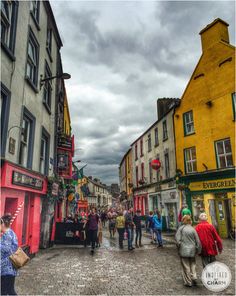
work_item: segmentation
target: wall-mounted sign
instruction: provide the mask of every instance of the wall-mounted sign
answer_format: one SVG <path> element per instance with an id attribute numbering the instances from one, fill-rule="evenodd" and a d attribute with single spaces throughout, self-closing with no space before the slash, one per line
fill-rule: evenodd
<path id="1" fill-rule="evenodd" d="M 10 136 L 9 143 L 9 153 L 10 153 L 14 155 L 15 153 L 15 148 L 16 140 L 11 137 Z"/>
<path id="2" fill-rule="evenodd" d="M 32 177 L 28 175 L 15 171 L 13 171 L 12 174 L 12 184 L 19 185 L 25 187 L 34 188 L 32 189 L 41 190 L 43 189 L 43 180 L 38 178 Z"/>
<path id="3" fill-rule="evenodd" d="M 198 182 L 194 182 L 189 185 L 189 189 L 192 191 L 212 190 L 223 189 L 231 188 L 235 188 L 236 182 L 234 178 L 227 178 L 229 179 L 216 180 L 204 181 Z"/>
<path id="4" fill-rule="evenodd" d="M 68 167 L 68 155 L 66 154 L 58 154 L 58 168 L 60 169 L 64 169 Z"/>

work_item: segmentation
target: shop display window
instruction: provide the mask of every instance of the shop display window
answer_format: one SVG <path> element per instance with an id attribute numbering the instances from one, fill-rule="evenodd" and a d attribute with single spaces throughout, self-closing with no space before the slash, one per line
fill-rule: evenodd
<path id="1" fill-rule="evenodd" d="M 194 222 L 198 222 L 199 218 L 199 215 L 203 212 L 205 212 L 204 198 L 203 195 L 194 195 L 196 196 L 192 196 L 192 199 L 193 219 Z"/>

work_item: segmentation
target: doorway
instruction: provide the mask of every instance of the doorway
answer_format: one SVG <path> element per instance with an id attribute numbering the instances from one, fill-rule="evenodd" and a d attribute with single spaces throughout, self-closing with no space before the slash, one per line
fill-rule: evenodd
<path id="1" fill-rule="evenodd" d="M 216 220 L 217 220 L 218 231 L 221 238 L 228 238 L 229 234 L 230 223 L 230 214 L 229 199 L 225 199 L 221 198 L 222 199 L 216 198 L 218 199 L 215 199 Z"/>

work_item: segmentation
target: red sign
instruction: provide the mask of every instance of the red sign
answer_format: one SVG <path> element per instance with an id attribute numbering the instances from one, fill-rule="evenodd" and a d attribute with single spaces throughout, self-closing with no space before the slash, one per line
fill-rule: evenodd
<path id="1" fill-rule="evenodd" d="M 154 159 L 153 161 L 152 159 L 151 165 L 154 170 L 156 170 L 160 169 L 161 165 L 161 163 L 159 159 Z"/>

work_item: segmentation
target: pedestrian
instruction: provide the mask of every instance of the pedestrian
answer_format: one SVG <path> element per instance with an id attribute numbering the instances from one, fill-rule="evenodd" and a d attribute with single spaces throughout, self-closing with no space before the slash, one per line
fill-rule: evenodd
<path id="1" fill-rule="evenodd" d="M 196 231 L 192 226 L 192 221 L 190 215 L 185 215 L 182 219 L 182 225 L 177 231 L 175 238 L 178 249 L 182 267 L 182 274 L 185 287 L 191 287 L 197 284 L 196 279 L 197 281 L 196 266 L 196 255 L 201 253 L 201 244 L 198 235 Z"/>
<path id="2" fill-rule="evenodd" d="M 137 248 L 142 247 L 141 238 L 142 240 L 142 232 L 141 215 L 141 211 L 139 208 L 136 212 L 136 213 L 133 218 L 133 221 L 135 226 L 136 234 L 135 241 L 135 245 Z M 139 240 L 139 245 L 138 243 Z"/>
<path id="3" fill-rule="evenodd" d="M 125 217 L 125 229 L 127 233 L 128 237 L 128 250 L 131 251 L 135 249 L 133 246 L 134 229 L 134 226 L 132 213 L 132 209 L 129 209 L 126 214 Z"/>
<path id="4" fill-rule="evenodd" d="M 88 216 L 88 218 L 84 225 L 84 228 L 88 223 L 88 231 L 91 244 L 91 254 L 93 255 L 94 253 L 95 245 L 97 241 L 98 228 L 99 218 L 98 213 L 97 215 L 96 210 L 94 207 L 91 209 L 91 213 Z"/>
<path id="5" fill-rule="evenodd" d="M 17 271 L 12 264 L 9 258 L 9 256 L 13 253 L 17 251 L 18 247 L 18 242 L 16 234 L 14 232 L 10 227 L 11 217 L 12 219 L 11 215 L 4 215 L 1 219 L 1 239 L 0 243 L 1 257 L 1 295 L 17 295 L 15 291 L 15 278 L 17 274 Z"/>
<path id="6" fill-rule="evenodd" d="M 101 219 L 103 227 L 105 227 L 106 223 L 106 212 L 104 211 L 102 211 L 101 215 Z"/>
<path id="7" fill-rule="evenodd" d="M 222 241 L 213 225 L 207 222 L 207 217 L 206 213 L 201 213 L 199 217 L 199 223 L 196 227 L 195 229 L 198 234 L 202 246 L 201 255 L 203 267 L 204 267 L 208 264 L 213 262 L 217 260 L 215 256 L 223 250 Z M 217 250 L 218 247 L 218 252 Z"/>
<path id="8" fill-rule="evenodd" d="M 96 247 L 100 247 L 102 243 L 102 230 L 103 228 L 101 220 L 99 218 L 98 227 L 98 231 L 97 242 Z"/>
<path id="9" fill-rule="evenodd" d="M 181 213 L 183 218 L 186 214 L 187 215 L 191 216 L 192 214 L 190 210 L 191 209 L 189 209 L 187 204 L 185 204 L 184 203 L 183 208 Z"/>
<path id="10" fill-rule="evenodd" d="M 154 242 L 154 230 L 153 215 L 153 211 L 150 211 L 148 217 L 148 228 L 151 234 L 151 244 L 155 243 Z"/>
<path id="11" fill-rule="evenodd" d="M 163 247 L 162 234 L 162 217 L 159 211 L 160 210 L 156 210 L 156 212 L 153 217 L 153 229 L 154 233 L 156 236 L 157 241 L 158 245 L 158 247 Z"/>
<path id="12" fill-rule="evenodd" d="M 119 213 L 118 211 L 118 215 L 116 219 L 116 228 L 118 232 L 119 236 L 119 248 L 122 249 L 123 249 L 124 234 L 125 230 L 125 218 L 121 210 Z"/>
<path id="13" fill-rule="evenodd" d="M 110 238 L 113 238 L 115 234 L 115 230 L 116 218 L 116 212 L 115 214 L 114 209 L 111 209 L 109 213 L 108 211 L 109 228 L 110 236 Z"/>

